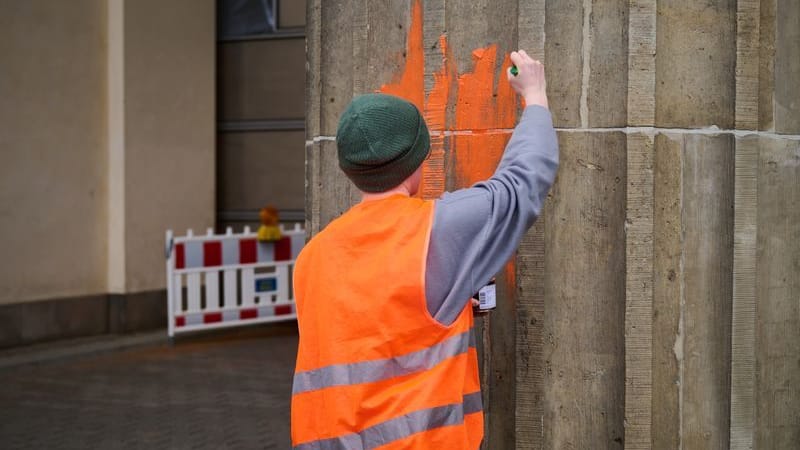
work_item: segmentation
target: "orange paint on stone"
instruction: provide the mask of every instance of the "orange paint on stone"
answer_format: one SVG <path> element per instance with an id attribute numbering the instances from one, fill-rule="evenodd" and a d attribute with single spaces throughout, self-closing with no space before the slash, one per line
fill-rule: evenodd
<path id="1" fill-rule="evenodd" d="M 492 176 L 503 154 L 506 145 L 510 137 L 510 133 L 483 133 L 468 135 L 456 135 L 451 138 L 450 156 L 447 163 L 452 167 L 453 185 L 457 188 L 468 187 L 480 181 L 486 180 Z"/>
<path id="2" fill-rule="evenodd" d="M 406 45 L 406 60 L 403 72 L 390 83 L 382 86 L 378 92 L 399 96 L 412 102 L 425 116 L 431 135 L 431 154 L 423 165 L 422 181 L 419 194 L 422 198 L 431 199 L 439 197 L 444 191 L 444 139 L 441 132 L 445 125 L 445 114 L 451 82 L 447 64 L 443 64 L 441 72 L 434 74 L 435 84 L 426 102 L 424 88 L 423 17 L 421 2 L 416 0 L 412 6 L 411 20 Z M 444 58 L 446 51 L 446 38 L 441 37 L 440 42 Z"/>
<path id="3" fill-rule="evenodd" d="M 411 24 L 407 38 L 406 63 L 403 71 L 392 83 L 384 85 L 380 88 L 379 92 L 404 98 L 412 102 L 420 111 L 424 111 L 424 63 L 423 40 L 423 13 L 420 1 L 416 0 L 413 5 L 411 17 Z"/>
<path id="4" fill-rule="evenodd" d="M 431 134 L 431 155 L 423 166 L 423 177 L 420 195 L 427 199 L 438 198 L 444 191 L 447 172 L 451 174 L 453 187 L 466 187 L 491 177 L 502 156 L 516 122 L 518 100 L 505 74 L 512 63 L 506 54 L 498 71 L 497 64 L 497 45 L 492 45 L 474 50 L 472 54 L 474 65 L 472 72 L 458 75 L 455 60 L 449 49 L 446 36 L 440 36 L 439 43 L 442 59 L 442 68 L 434 74 L 434 83 L 426 101 L 424 83 L 425 68 L 423 34 L 423 14 L 420 0 L 414 0 L 406 48 L 406 62 L 403 71 L 390 83 L 382 86 L 379 92 L 398 96 L 413 102 L 424 115 Z M 516 271 L 513 257 L 506 267 L 503 282 L 512 293 L 516 285 Z M 455 100 L 454 124 L 447 121 L 447 108 Z M 450 132 L 449 158 L 445 158 L 446 150 L 446 135 Z"/>
<path id="5" fill-rule="evenodd" d="M 508 286 L 516 287 L 516 271 L 515 260 L 512 256 L 512 258 L 507 264 L 505 268 L 505 272 L 506 282 Z"/>
<path id="6" fill-rule="evenodd" d="M 510 59 L 505 57 L 500 74 L 495 84 L 497 45 L 491 46 L 473 51 L 472 56 L 475 63 L 473 72 L 459 76 L 455 120 L 455 130 L 460 131 L 468 131 L 472 134 L 460 134 L 454 139 L 451 160 L 454 167 L 453 173 L 456 187 L 466 187 L 490 177 L 494 172 L 511 134 L 501 131 L 514 127 L 516 119 L 516 96 L 505 75 L 505 71 L 510 65 Z"/>
<path id="7" fill-rule="evenodd" d="M 420 195 L 424 198 L 436 198 L 444 192 L 446 173 L 452 173 L 454 187 L 464 187 L 491 177 L 502 155 L 516 121 L 517 101 L 516 95 L 508 82 L 505 72 L 511 64 L 508 55 L 504 57 L 501 67 L 497 68 L 497 45 L 492 45 L 472 51 L 474 66 L 473 72 L 458 75 L 455 61 L 449 49 L 445 35 L 440 37 L 439 44 L 442 57 L 442 68 L 433 74 L 434 83 L 426 99 L 424 89 L 424 76 L 423 19 L 421 2 L 416 0 L 413 4 L 406 48 L 406 62 L 402 72 L 390 83 L 383 85 L 379 92 L 395 95 L 409 100 L 423 112 L 431 134 L 431 154 L 423 167 L 423 181 Z M 452 124 L 447 123 L 447 107 L 455 101 L 455 110 Z M 446 160 L 446 132 L 456 132 L 450 140 L 449 156 Z"/>
<path id="8" fill-rule="evenodd" d="M 455 129 L 475 132 L 483 130 L 513 128 L 516 120 L 516 97 L 505 75 L 505 71 L 510 65 L 510 59 L 506 57 L 501 68 L 500 76 L 495 79 L 497 58 L 497 45 L 490 46 L 472 51 L 472 57 L 475 64 L 473 72 L 458 76 L 458 94 L 456 106 Z"/>
<path id="9" fill-rule="evenodd" d="M 425 119 L 431 133 L 431 152 L 429 157 L 423 165 L 423 173 L 420 191 L 420 196 L 425 199 L 432 199 L 440 197 L 445 192 L 445 138 L 447 107 L 450 101 L 451 87 L 454 83 L 456 74 L 453 59 L 450 54 L 445 36 L 441 36 L 438 41 L 443 60 L 442 68 L 434 74 L 434 84 L 427 98 L 424 111 Z"/>
<path id="10" fill-rule="evenodd" d="M 434 132 L 441 132 L 446 129 L 446 114 L 447 106 L 450 101 L 451 87 L 454 83 L 456 78 L 456 70 L 452 56 L 445 36 L 441 36 L 438 43 L 442 57 L 442 66 L 439 71 L 433 74 L 434 80 L 434 84 L 428 96 L 425 106 L 425 115 L 426 121 L 430 129 Z"/>

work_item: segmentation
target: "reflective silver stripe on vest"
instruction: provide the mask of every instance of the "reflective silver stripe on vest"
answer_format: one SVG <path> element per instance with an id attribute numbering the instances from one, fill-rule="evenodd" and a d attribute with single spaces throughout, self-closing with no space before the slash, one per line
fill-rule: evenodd
<path id="1" fill-rule="evenodd" d="M 476 336 L 475 333 L 474 328 L 470 330 L 469 339 L 469 347 L 473 348 L 477 348 Z"/>
<path id="2" fill-rule="evenodd" d="M 463 398 L 463 410 L 465 415 L 477 412 L 482 411 L 482 398 L 481 393 L 482 392 L 478 391 L 473 393 L 465 395 Z"/>
<path id="3" fill-rule="evenodd" d="M 471 330 L 449 338 L 433 346 L 397 357 L 348 364 L 332 365 L 308 371 L 296 373 L 294 377 L 293 394 L 301 393 L 336 386 L 344 386 L 378 381 L 431 369 L 443 361 L 466 352 L 470 342 Z"/>
<path id="4" fill-rule="evenodd" d="M 370 450 L 407 437 L 414 434 L 442 427 L 463 424 L 464 414 L 480 411 L 480 391 L 464 396 L 464 404 L 453 404 L 417 411 L 377 424 L 358 433 L 353 433 L 337 437 L 304 443 L 294 447 L 295 450 Z M 478 411 L 469 411 L 468 407 L 475 408 L 475 397 L 478 401 Z"/>

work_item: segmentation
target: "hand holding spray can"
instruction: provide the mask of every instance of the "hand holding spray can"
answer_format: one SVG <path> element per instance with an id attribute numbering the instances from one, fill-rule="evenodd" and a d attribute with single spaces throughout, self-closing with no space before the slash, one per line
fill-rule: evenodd
<path id="1" fill-rule="evenodd" d="M 478 305 L 474 306 L 474 312 L 479 313 L 486 313 L 496 308 L 496 283 L 494 278 L 488 284 L 481 288 L 478 292 L 474 294 L 472 298 L 478 301 Z"/>

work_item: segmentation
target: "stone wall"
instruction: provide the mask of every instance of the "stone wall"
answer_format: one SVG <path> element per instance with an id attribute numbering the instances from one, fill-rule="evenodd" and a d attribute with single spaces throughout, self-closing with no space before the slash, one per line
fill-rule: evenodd
<path id="1" fill-rule="evenodd" d="M 546 64 L 549 99 L 561 147 L 561 169 L 544 211 L 499 280 L 502 297 L 497 310 L 479 323 L 487 434 L 484 448 L 737 448 L 789 448 L 800 439 L 800 281 L 800 84 L 800 5 L 790 0 L 631 0 L 627 3 L 596 0 L 469 0 L 310 0 L 308 8 L 307 87 L 307 227 L 314 234 L 358 200 L 358 193 L 337 170 L 334 135 L 339 114 L 355 94 L 379 91 L 405 96 L 424 111 L 432 133 L 432 154 L 424 170 L 423 196 L 432 198 L 491 174 L 518 117 L 519 107 L 504 78 L 508 52 L 521 47 Z"/>

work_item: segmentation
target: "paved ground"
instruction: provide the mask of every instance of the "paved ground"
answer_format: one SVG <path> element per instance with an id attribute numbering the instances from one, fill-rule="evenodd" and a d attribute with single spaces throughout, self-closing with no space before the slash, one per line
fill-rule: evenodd
<path id="1" fill-rule="evenodd" d="M 297 337 L 293 323 L 245 329 L 179 340 L 174 345 L 160 344 L 91 356 L 74 356 L 39 364 L 0 368 L 0 449 L 290 449 L 289 428 L 289 403 Z"/>

